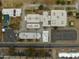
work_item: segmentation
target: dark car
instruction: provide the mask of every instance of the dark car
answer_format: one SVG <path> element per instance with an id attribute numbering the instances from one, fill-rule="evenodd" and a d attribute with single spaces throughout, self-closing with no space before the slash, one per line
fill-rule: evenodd
<path id="1" fill-rule="evenodd" d="M 76 13 L 76 17 L 78 20 L 79 16 L 79 13 Z"/>

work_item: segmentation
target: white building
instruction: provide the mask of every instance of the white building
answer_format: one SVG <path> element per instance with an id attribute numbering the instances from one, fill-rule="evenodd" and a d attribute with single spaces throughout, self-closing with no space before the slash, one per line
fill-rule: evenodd
<path id="1" fill-rule="evenodd" d="M 48 42 L 49 41 L 49 37 L 48 34 L 49 36 L 49 31 L 43 31 L 42 36 L 43 43 L 44 42 Z"/>
<path id="2" fill-rule="evenodd" d="M 73 57 L 71 58 L 79 57 L 79 52 L 68 52 L 70 53 L 64 52 L 62 52 L 58 54 L 58 57 L 61 57 L 59 58 L 64 57 L 68 57 L 66 58 Z"/>
<path id="3" fill-rule="evenodd" d="M 6 9 L 2 9 L 2 14 L 4 14 L 2 15 L 7 14 L 12 17 L 21 16 L 22 11 L 21 8 L 9 8 L 11 9 L 8 8 Z M 15 13 L 14 11 L 15 9 Z M 15 14 L 15 15 L 14 16 L 14 14 Z"/>
<path id="4" fill-rule="evenodd" d="M 62 27 L 67 26 L 67 12 L 64 10 L 51 10 L 51 15 L 49 15 L 48 11 L 44 11 L 43 14 L 44 15 L 36 14 L 27 14 L 25 17 L 26 22 L 27 20 L 27 23 L 38 23 L 42 22 L 43 23 L 42 26 L 47 27 L 53 26 Z M 27 27 L 29 26 L 28 24 Z M 31 24 L 30 26 L 32 26 Z"/>
<path id="5" fill-rule="evenodd" d="M 25 19 L 27 22 L 31 22 L 34 23 L 32 22 L 37 23 L 41 21 L 41 15 L 37 14 L 28 14 L 25 16 Z"/>
<path id="6" fill-rule="evenodd" d="M 22 32 L 20 33 L 19 34 L 19 38 L 22 39 L 40 39 L 41 38 L 41 34 L 40 33 L 32 32 Z"/>
<path id="7" fill-rule="evenodd" d="M 48 16 L 49 15 L 48 11 L 44 11 L 43 14 L 43 16 Z"/>
<path id="8" fill-rule="evenodd" d="M 2 9 L 2 14 L 5 15 L 3 14 L 8 14 L 9 16 L 13 16 L 13 9 Z"/>
<path id="9" fill-rule="evenodd" d="M 51 26 L 57 26 L 61 27 L 62 26 L 66 26 L 67 24 L 67 12 L 64 10 L 51 10 Z"/>
<path id="10" fill-rule="evenodd" d="M 39 29 L 40 28 L 40 24 L 26 24 L 26 28 L 31 29 Z"/>

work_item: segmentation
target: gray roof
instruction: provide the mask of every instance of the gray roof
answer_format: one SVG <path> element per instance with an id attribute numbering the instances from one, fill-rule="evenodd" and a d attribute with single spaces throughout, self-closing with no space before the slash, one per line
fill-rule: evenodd
<path id="1" fill-rule="evenodd" d="M 54 40 L 77 40 L 77 31 L 72 29 L 63 29 L 61 30 L 51 30 L 51 39 Z"/>

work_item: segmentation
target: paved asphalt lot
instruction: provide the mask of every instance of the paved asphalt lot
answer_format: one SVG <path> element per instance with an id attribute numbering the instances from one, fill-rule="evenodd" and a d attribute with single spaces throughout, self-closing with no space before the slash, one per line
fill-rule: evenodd
<path id="1" fill-rule="evenodd" d="M 16 33 L 12 30 L 14 29 L 7 29 L 4 34 L 4 42 L 15 42 L 16 40 Z"/>

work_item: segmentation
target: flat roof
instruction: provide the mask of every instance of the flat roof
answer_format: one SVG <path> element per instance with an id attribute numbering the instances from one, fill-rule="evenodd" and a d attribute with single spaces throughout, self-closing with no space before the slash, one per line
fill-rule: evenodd
<path id="1" fill-rule="evenodd" d="M 51 10 L 51 26 L 57 26 L 61 27 L 62 25 L 62 27 L 67 26 L 67 11 L 65 10 Z"/>
<path id="2" fill-rule="evenodd" d="M 69 53 L 65 52 L 61 52 L 63 53 L 59 53 L 58 56 L 61 57 L 71 57 L 76 58 L 74 57 L 79 57 L 79 52 L 71 52 Z"/>
<path id="3" fill-rule="evenodd" d="M 15 14 L 15 16 L 21 16 L 21 11 L 22 13 L 21 8 L 4 8 L 6 9 L 2 9 L 2 14 L 5 15 L 3 14 L 8 14 L 9 16 L 14 17 L 14 9 L 16 11 Z"/>
<path id="4" fill-rule="evenodd" d="M 32 32 L 20 32 L 19 34 L 19 38 L 22 39 L 40 39 L 41 38 L 41 34 L 40 33 Z"/>

